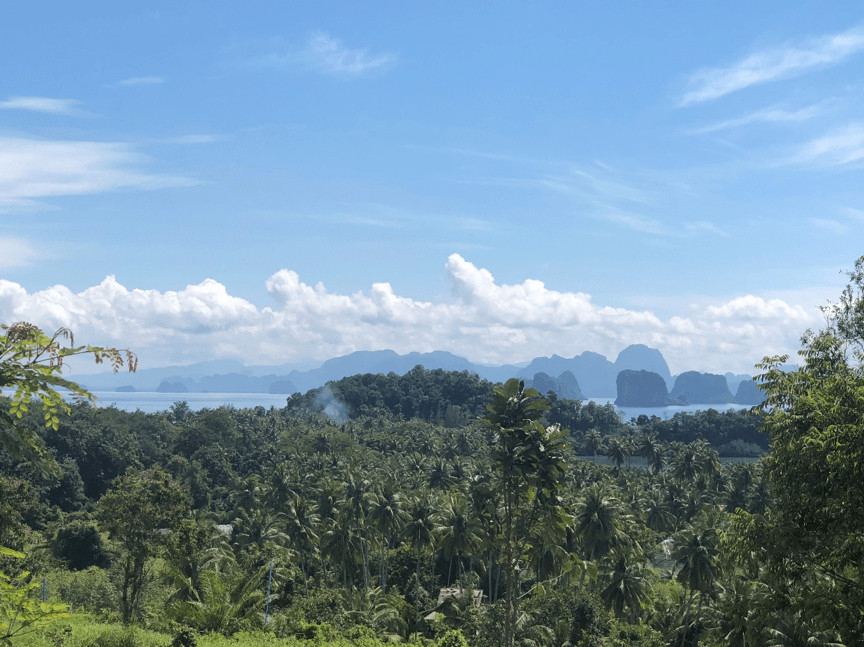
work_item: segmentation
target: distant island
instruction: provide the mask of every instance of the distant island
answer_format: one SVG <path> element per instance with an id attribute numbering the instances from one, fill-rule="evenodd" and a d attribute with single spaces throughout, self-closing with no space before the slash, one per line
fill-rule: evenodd
<path id="1" fill-rule="evenodd" d="M 525 366 L 484 366 L 444 351 L 400 355 L 390 350 L 356 352 L 326 361 L 317 368 L 307 369 L 290 365 L 268 366 L 246 366 L 235 360 L 214 360 L 191 365 L 139 370 L 136 374 L 103 373 L 84 376 L 81 381 L 89 389 L 95 391 L 179 393 L 264 393 L 291 395 L 320 387 L 329 382 L 360 374 L 404 374 L 420 364 L 423 368 L 472 373 L 492 382 L 503 382 L 514 376 L 524 379 L 544 394 L 552 390 L 558 397 L 570 399 L 616 398 L 616 402 L 651 401 L 651 405 L 618 405 L 623 406 L 666 406 L 670 403 L 696 402 L 754 404 L 760 402 L 761 393 L 748 375 L 727 373 L 724 377 L 692 371 L 673 377 L 661 351 L 641 344 L 634 344 L 622 350 L 614 361 L 590 350 L 568 359 L 557 355 L 535 358 Z M 632 372 L 646 372 L 655 377 L 648 378 L 632 376 Z M 622 372 L 629 372 L 624 375 L 625 391 L 621 393 L 619 385 Z"/>

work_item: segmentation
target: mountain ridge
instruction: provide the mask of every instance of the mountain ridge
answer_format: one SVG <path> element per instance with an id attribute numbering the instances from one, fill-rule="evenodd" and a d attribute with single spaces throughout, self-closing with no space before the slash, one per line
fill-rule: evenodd
<path id="1" fill-rule="evenodd" d="M 675 381 L 660 350 L 640 344 L 634 344 L 622 350 L 613 362 L 601 354 L 588 350 L 569 359 L 555 354 L 550 357 L 537 357 L 525 366 L 510 365 L 490 366 L 475 363 L 447 351 L 417 352 L 400 355 L 393 350 L 359 351 L 325 361 L 319 367 L 302 370 L 297 365 L 247 366 L 236 360 L 213 360 L 189 365 L 142 369 L 135 373 L 93 373 L 80 376 L 80 384 L 93 391 L 114 391 L 118 389 L 155 392 L 164 384 L 163 388 L 184 389 L 188 392 L 284 393 L 309 390 L 348 376 L 364 373 L 396 373 L 401 375 L 420 365 L 427 369 L 441 369 L 451 371 L 468 371 L 493 382 L 502 382 L 512 377 L 530 380 L 538 373 L 554 376 L 571 373 L 585 397 L 617 397 L 616 377 L 623 370 L 645 370 L 661 375 L 670 391 Z M 746 376 L 729 374 L 736 386 Z"/>

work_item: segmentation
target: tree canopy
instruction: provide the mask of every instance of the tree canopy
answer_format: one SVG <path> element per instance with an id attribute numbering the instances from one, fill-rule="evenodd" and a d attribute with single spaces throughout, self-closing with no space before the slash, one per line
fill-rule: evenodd
<path id="1" fill-rule="evenodd" d="M 864 508 L 864 257 L 860 257 L 839 302 L 823 307 L 828 325 L 818 332 L 806 331 L 802 337 L 802 367 L 793 371 L 781 370 L 788 356 L 766 357 L 761 364 L 760 388 L 766 393 L 764 427 L 771 437 L 771 451 L 764 464 L 775 501 L 765 517 L 754 517 L 740 511 L 737 521 L 741 552 L 764 568 L 775 593 L 772 603 L 791 612 L 796 631 L 819 640 L 835 639 L 837 631 L 845 644 L 852 644 L 864 634 L 864 520 L 859 512 Z"/>
<path id="2" fill-rule="evenodd" d="M 40 399 L 46 427 L 56 430 L 59 424 L 58 411 L 70 412 L 69 405 L 57 389 L 69 391 L 76 400 L 95 403 L 95 397 L 88 391 L 74 382 L 63 377 L 64 362 L 73 357 L 92 354 L 97 364 L 107 361 L 116 373 L 125 364 L 133 373 L 137 367 L 137 357 L 129 350 L 121 351 L 114 348 L 85 345 L 76 347 L 71 330 L 60 328 L 50 337 L 36 326 L 25 321 L 0 326 L 4 334 L 0 335 L 0 388 L 13 388 L 14 392 L 8 412 L 0 411 L 0 445 L 14 457 L 25 459 L 44 471 L 59 473 L 59 469 L 51 454 L 46 452 L 35 433 L 17 422 L 27 412 L 33 397 Z M 67 339 L 69 346 L 62 345 Z"/>

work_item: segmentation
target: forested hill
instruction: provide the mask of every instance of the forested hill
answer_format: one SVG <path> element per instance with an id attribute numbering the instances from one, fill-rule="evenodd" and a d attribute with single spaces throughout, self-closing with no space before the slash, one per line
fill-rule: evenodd
<path id="1" fill-rule="evenodd" d="M 418 365 L 402 376 L 392 372 L 386 375 L 369 373 L 342 378 L 302 394 L 294 394 L 288 400 L 289 410 L 325 413 L 335 420 L 342 421 L 381 410 L 406 419 L 420 418 L 426 421 L 439 422 L 451 427 L 459 426 L 462 422 L 484 415 L 486 403 L 491 399 L 494 383 L 479 377 L 476 373 L 451 371 L 440 369 L 427 370 Z"/>
<path id="2" fill-rule="evenodd" d="M 486 414 L 485 406 L 492 396 L 494 384 L 466 371 L 426 370 L 420 365 L 403 375 L 361 374 L 330 382 L 326 385 L 289 398 L 287 409 L 296 414 L 323 414 L 336 422 L 346 422 L 360 417 L 382 413 L 406 419 L 419 419 L 451 428 L 459 427 Z M 579 440 L 592 429 L 603 435 L 630 433 L 635 425 L 654 433 L 662 442 L 690 442 L 704 439 L 723 455 L 738 456 L 756 456 L 768 449 L 768 438 L 758 431 L 762 416 L 740 411 L 721 412 L 710 410 L 689 414 L 679 413 L 668 419 L 640 416 L 639 420 L 624 421 L 612 404 L 602 405 L 557 397 L 554 392 L 546 392 L 551 399 L 551 410 L 545 415 L 548 423 L 559 424 Z"/>

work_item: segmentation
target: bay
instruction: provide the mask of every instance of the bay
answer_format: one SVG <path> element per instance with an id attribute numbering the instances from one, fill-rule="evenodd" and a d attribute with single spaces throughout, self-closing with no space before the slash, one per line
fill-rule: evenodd
<path id="1" fill-rule="evenodd" d="M 137 410 L 147 413 L 152 413 L 169 410 L 175 402 L 186 401 L 192 411 L 217 408 L 221 406 L 232 406 L 236 408 L 253 408 L 257 406 L 283 408 L 286 404 L 288 396 L 281 394 L 251 393 L 171 393 L 94 391 L 99 407 L 114 406 L 121 410 L 133 412 Z M 667 419 L 679 412 L 690 413 L 712 409 L 720 411 L 747 409 L 747 406 L 734 404 L 693 404 L 685 406 L 647 407 L 615 407 L 626 422 L 643 414 Z M 614 404 L 615 398 L 590 398 L 598 405 Z M 1 394 L 10 396 L 13 390 L 4 389 Z"/>
<path id="2" fill-rule="evenodd" d="M 693 413 L 713 409 L 719 412 L 747 409 L 751 408 L 750 405 L 730 404 L 697 404 L 660 407 L 615 407 L 616 411 L 620 412 L 625 421 L 630 421 L 631 418 L 635 418 L 643 414 L 649 417 L 653 416 L 657 416 L 662 419 L 668 419 L 673 417 L 677 413 Z M 590 400 L 599 405 L 614 404 L 615 398 L 591 398 Z"/>
<path id="3" fill-rule="evenodd" d="M 97 406 L 112 406 L 125 411 L 140 411 L 150 413 L 168 410 L 174 402 L 185 401 L 194 412 L 206 408 L 217 408 L 221 406 L 232 406 L 236 408 L 253 408 L 257 406 L 283 408 L 286 404 L 288 396 L 281 394 L 243 393 L 172 393 L 138 392 L 129 393 L 119 392 L 93 392 L 99 401 Z M 695 404 L 686 406 L 675 406 L 648 408 L 616 407 L 626 422 L 643 414 L 650 416 L 655 415 L 661 418 L 670 418 L 679 412 L 691 413 L 712 408 L 719 411 L 747 408 L 740 405 L 728 404 L 722 405 Z M 592 401 L 599 405 L 614 403 L 614 398 L 593 398 Z"/>

